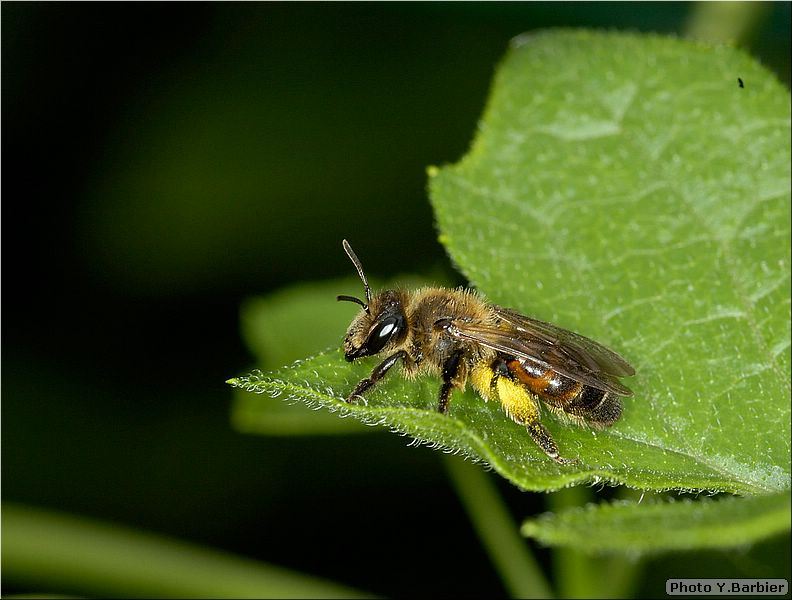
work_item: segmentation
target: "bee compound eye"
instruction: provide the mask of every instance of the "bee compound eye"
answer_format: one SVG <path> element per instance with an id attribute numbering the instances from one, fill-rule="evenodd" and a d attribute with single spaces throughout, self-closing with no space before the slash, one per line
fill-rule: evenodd
<path id="1" fill-rule="evenodd" d="M 368 354 L 375 354 L 381 351 L 390 339 L 403 328 L 403 318 L 399 316 L 391 316 L 386 318 L 376 325 L 369 335 L 366 345 L 366 350 Z"/>

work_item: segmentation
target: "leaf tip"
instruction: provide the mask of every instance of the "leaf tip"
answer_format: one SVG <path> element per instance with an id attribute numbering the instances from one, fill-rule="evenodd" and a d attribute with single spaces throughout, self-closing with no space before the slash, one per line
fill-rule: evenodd
<path id="1" fill-rule="evenodd" d="M 229 379 L 225 381 L 225 383 L 232 386 L 233 387 L 238 387 L 242 386 L 238 378 L 234 377 Z"/>
<path id="2" fill-rule="evenodd" d="M 537 530 L 534 522 L 530 520 L 526 520 L 520 528 L 520 534 L 524 537 L 532 537 L 536 534 Z"/>

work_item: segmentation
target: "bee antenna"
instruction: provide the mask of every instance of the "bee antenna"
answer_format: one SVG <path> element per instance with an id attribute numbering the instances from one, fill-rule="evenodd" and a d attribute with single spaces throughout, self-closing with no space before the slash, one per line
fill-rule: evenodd
<path id="1" fill-rule="evenodd" d="M 353 263 L 356 269 L 358 274 L 364 285 L 367 304 L 371 302 L 371 291 L 361 263 L 357 256 L 346 239 L 343 239 L 342 244 L 343 248 L 347 255 Z M 358 301 L 366 310 L 368 313 L 368 307 L 356 298 L 350 301 Z M 344 297 L 345 299 L 350 300 L 350 297 Z"/>
<path id="2" fill-rule="evenodd" d="M 367 304 L 358 298 L 353 296 L 342 295 L 337 296 L 337 301 L 345 301 L 352 302 L 358 304 L 368 313 L 369 311 Z"/>

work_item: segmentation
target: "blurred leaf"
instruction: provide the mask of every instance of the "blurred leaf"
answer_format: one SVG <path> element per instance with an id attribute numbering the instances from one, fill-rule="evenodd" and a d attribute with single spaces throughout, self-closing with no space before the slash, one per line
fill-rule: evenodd
<path id="1" fill-rule="evenodd" d="M 359 278 L 348 277 L 342 279 L 289 286 L 266 296 L 251 298 L 243 303 L 240 316 L 243 339 L 262 368 L 275 368 L 333 346 L 339 346 L 347 326 L 355 312 L 355 308 L 347 303 L 337 302 L 335 296 L 345 293 L 349 294 L 360 293 L 362 289 Z"/>
<path id="2" fill-rule="evenodd" d="M 4 503 L 2 507 L 3 543 L 3 582 L 76 591 L 110 597 L 208 597 L 257 598 L 334 598 L 371 597 L 350 588 L 282 568 L 160 536 L 104 523 L 15 504 Z"/>
<path id="3" fill-rule="evenodd" d="M 788 532 L 790 528 L 790 492 L 746 498 L 730 497 L 715 499 L 706 498 L 695 501 L 687 500 L 671 502 L 625 502 L 591 504 L 554 513 L 548 513 L 526 521 L 522 527 L 522 533 L 547 545 L 568 547 L 589 553 L 620 552 L 636 554 L 709 548 L 724 548 L 748 545 L 773 535 Z"/>
<path id="4" fill-rule="evenodd" d="M 270 375 L 254 374 L 230 382 L 245 389 L 329 408 L 371 423 L 381 423 L 426 442 L 484 460 L 517 485 L 532 490 L 557 489 L 576 482 L 605 480 L 645 489 L 704 489 L 761 494 L 790 488 L 789 241 L 790 182 L 789 95 L 771 75 L 740 51 L 652 36 L 556 31 L 518 38 L 499 69 L 480 132 L 469 154 L 458 165 L 432 171 L 431 192 L 443 242 L 466 276 L 492 300 L 601 340 L 626 356 L 636 366 L 635 397 L 626 400 L 623 420 L 602 433 L 545 420 L 565 455 L 579 457 L 580 463 L 563 467 L 547 459 L 524 432 L 497 409 L 469 394 L 454 397 L 448 417 L 434 412 L 438 381 L 404 382 L 392 376 L 369 395 L 369 406 L 348 406 L 342 400 L 376 363 L 345 365 L 339 352 L 321 355 Z M 751 84 L 738 88 L 735 73 Z"/>

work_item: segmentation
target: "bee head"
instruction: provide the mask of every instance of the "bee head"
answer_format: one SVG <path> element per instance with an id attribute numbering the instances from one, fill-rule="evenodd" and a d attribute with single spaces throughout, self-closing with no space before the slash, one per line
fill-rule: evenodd
<path id="1" fill-rule="evenodd" d="M 344 250 L 352 261 L 364 285 L 366 300 L 365 302 L 356 297 L 343 295 L 336 297 L 340 301 L 349 301 L 360 305 L 362 309 L 349 326 L 343 344 L 346 360 L 350 362 L 358 358 L 375 355 L 387 348 L 393 349 L 403 341 L 407 332 L 406 319 L 404 315 L 402 294 L 394 290 L 386 290 L 373 297 L 361 264 L 348 242 L 343 240 Z"/>

